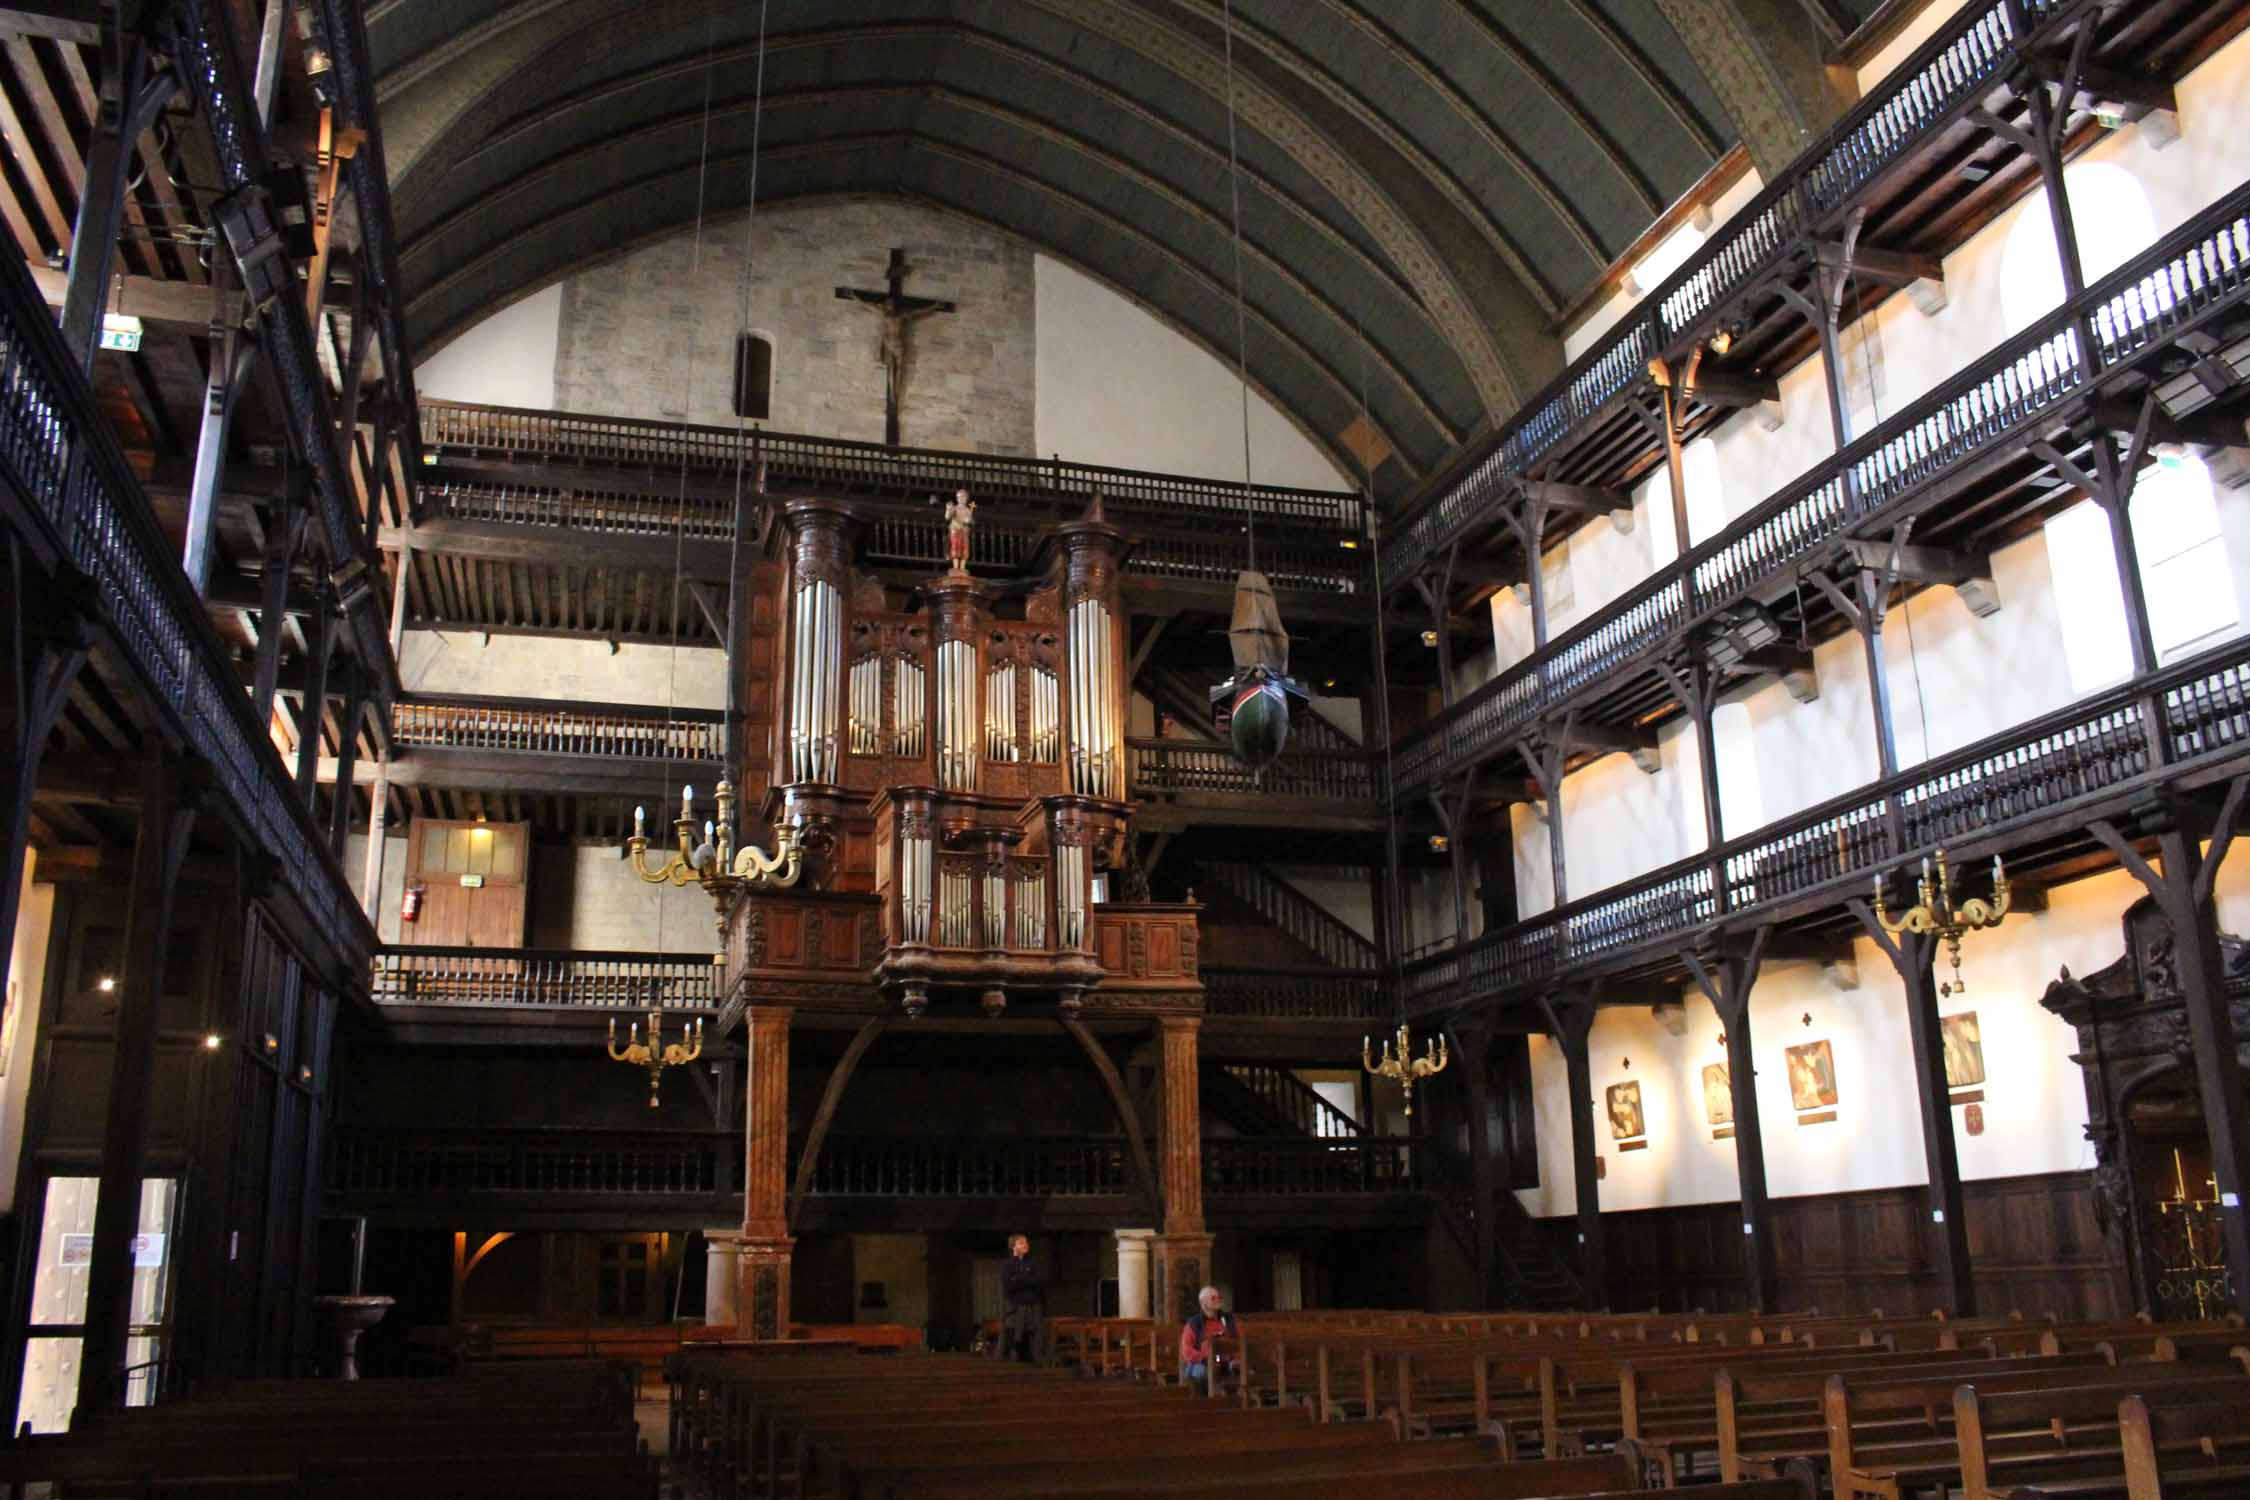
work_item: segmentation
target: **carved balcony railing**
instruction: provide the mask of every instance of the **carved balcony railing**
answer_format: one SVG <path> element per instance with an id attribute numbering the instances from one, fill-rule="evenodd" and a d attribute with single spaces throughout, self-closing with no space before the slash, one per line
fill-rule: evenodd
<path id="1" fill-rule="evenodd" d="M 894 496 L 916 500 L 966 487 L 980 503 L 989 499 L 1053 511 L 1057 519 L 1074 519 L 1091 493 L 1100 492 L 1113 518 L 1198 512 L 1233 515 L 1360 535 L 1364 528 L 1362 498 L 1355 492 L 1314 490 L 1230 482 L 1062 461 L 918 449 L 768 431 L 432 401 L 420 405 L 422 440 L 427 456 L 440 460 L 447 454 L 520 462 L 549 462 L 660 471 L 756 475 L 762 470 L 770 494 L 843 493 L 865 497 Z"/>
<path id="2" fill-rule="evenodd" d="M 345 1124 L 331 1133 L 325 1185 L 330 1197 L 358 1205 L 466 1198 L 508 1199 L 535 1211 L 539 1195 L 571 1205 L 602 1199 L 633 1201 L 732 1195 L 743 1148 L 740 1133 L 386 1128 Z M 1061 1136 L 1012 1139 L 832 1136 L 825 1141 L 805 1190 L 808 1200 L 1130 1199 L 1139 1193 L 1123 1136 Z M 1341 1140 L 1207 1138 L 1203 1143 L 1206 1191 L 1213 1198 L 1393 1194 L 1420 1191 L 1425 1140 L 1367 1137 Z M 788 1159 L 796 1160 L 803 1142 L 792 1139 Z"/>
<path id="3" fill-rule="evenodd" d="M 2044 431 L 2058 415 L 2110 377 L 2138 369 L 2180 334 L 2250 302 L 2250 186 L 2238 190 L 2089 291 L 2076 306 L 2060 310 L 1999 348 L 1780 492 L 1604 610 L 1401 739 L 1393 766 L 1400 797 L 1506 746 L 1533 724 L 1556 717 L 1588 689 L 1613 687 L 1626 673 L 1647 667 L 1685 632 L 1746 598 L 1845 535 L 1876 531 L 1939 484 Z"/>
<path id="4" fill-rule="evenodd" d="M 699 497 L 660 497 L 647 494 L 447 481 L 422 485 L 420 493 L 426 513 L 435 518 L 477 523 L 555 527 L 604 534 L 671 537 L 677 530 L 689 540 L 725 542 L 732 537 L 733 508 Z"/>
<path id="5" fill-rule="evenodd" d="M 715 711 L 683 709 L 669 711 L 640 705 L 609 705 L 457 696 L 424 695 L 396 705 L 393 737 L 401 747 L 590 757 L 627 762 L 714 761 L 723 758 L 724 715 Z"/>
<path id="6" fill-rule="evenodd" d="M 1485 455 L 1412 512 L 1384 552 L 1385 587 L 1401 586 L 1467 528 L 1506 502 L 1513 482 L 1529 474 L 1544 456 L 1624 392 L 1648 378 L 1650 360 L 1708 331 L 1703 325 L 1741 293 L 1765 278 L 1785 255 L 1803 247 L 1807 233 L 1836 216 L 1861 189 L 1983 98 L 1992 83 L 2028 58 L 2063 26 L 2099 8 L 2098 0 L 1992 0 L 1966 8 L 1834 126 L 1642 304 L 1629 318 L 1533 398 L 1491 441 Z"/>
<path id="7" fill-rule="evenodd" d="M 1239 529 L 1227 530 L 1196 529 L 1143 517 L 1122 522 L 1135 532 L 1134 544 L 1122 567 L 1126 577 L 1231 585 L 1248 557 Z M 1348 595 L 1361 589 L 1363 551 L 1342 547 L 1336 534 L 1261 527 L 1258 539 L 1259 563 L 1275 589 L 1286 592 Z M 935 510 L 925 515 L 879 515 L 868 526 L 867 557 L 883 566 L 941 568 L 947 564 L 945 525 Z M 971 566 L 1013 571 L 1026 567 L 1039 545 L 1044 527 L 980 512 L 971 540 Z"/>
<path id="8" fill-rule="evenodd" d="M 1424 1158 L 1429 1145 L 1424 1138 L 1366 1136 L 1341 1139 L 1276 1139 L 1208 1137 L 1201 1143 L 1206 1193 L 1213 1198 L 1419 1192 L 1425 1187 Z"/>
<path id="9" fill-rule="evenodd" d="M 1205 964 L 1202 968 L 1206 1016 L 1288 1021 L 1337 1021 L 1360 1024 L 1384 1021 L 1391 1013 L 1384 1000 L 1380 978 L 1373 972 L 1294 972 L 1272 969 L 1232 969 Z"/>
<path id="10" fill-rule="evenodd" d="M 312 505 L 332 569 L 356 560 L 374 570 L 379 562 L 372 537 L 359 512 L 353 460 L 341 435 L 328 381 L 317 358 L 317 331 L 304 303 L 294 296 L 276 297 L 254 326 L 286 408 L 282 418 L 292 444 L 313 470 Z M 183 84 L 201 110 L 214 151 L 219 193 L 249 189 L 269 175 L 273 159 L 241 65 L 231 7 L 214 0 L 172 0 L 169 18 L 179 39 L 176 57 Z M 355 590 L 345 618 L 360 662 L 379 676 L 385 700 L 400 687 L 378 590 Z M 369 245 L 373 254 L 372 273 L 396 287 L 384 191 L 355 187 Z M 386 369 L 401 370 L 411 357 L 385 336 Z M 365 111 L 373 131 L 371 96 L 361 91 L 347 101 L 347 113 Z M 363 45 L 363 33 L 356 26 L 342 38 L 350 49 Z M 379 154 L 366 165 L 379 170 Z M 411 400 L 410 383 L 400 389 Z"/>
<path id="11" fill-rule="evenodd" d="M 2250 640 L 2239 640 L 1836 799 L 1655 872 L 1414 964 L 1404 972 L 1408 1009 L 1419 1012 L 1500 995 L 1674 950 L 1715 919 L 1837 903 L 1866 892 L 1870 878 L 1946 844 L 1957 848 L 1969 840 L 2004 847 L 2011 832 L 2083 821 L 2160 781 L 2243 755 L 2250 746 Z"/>
<path id="12" fill-rule="evenodd" d="M 350 1200 L 467 1197 L 632 1198 L 703 1196 L 720 1193 L 743 1149 L 738 1133 L 646 1132 L 641 1133 L 499 1130 L 397 1130 L 344 1126 L 332 1133 L 324 1184 L 330 1196 Z"/>
<path id="13" fill-rule="evenodd" d="M 1135 795 L 1146 797 L 1185 792 L 1212 792 L 1238 796 L 1300 797 L 1372 803 L 1378 794 L 1372 760 L 1363 752 L 1299 751 L 1286 753 L 1256 773 L 1239 761 L 1225 745 L 1180 739 L 1135 738 L 1128 741 L 1130 778 Z"/>
<path id="14" fill-rule="evenodd" d="M 483 1008 L 509 1007 L 600 1010 L 623 1015 L 651 1010 L 717 1011 L 723 1002 L 723 968 L 709 953 L 657 954 L 635 951 L 501 949 L 388 944 L 372 957 L 371 992 L 378 1004 Z"/>
<path id="15" fill-rule="evenodd" d="M 211 768 L 221 810 L 249 847 L 278 860 L 277 898 L 296 907 L 327 952 L 318 956 L 331 977 L 358 972 L 377 941 L 340 867 L 280 760 L 268 728 L 257 721 L 237 673 L 114 435 L 56 330 L 54 318 L 18 257 L 0 255 L 0 475 L 0 508 L 47 565 L 83 574 L 103 628 L 167 734 Z"/>
<path id="16" fill-rule="evenodd" d="M 824 1198 L 984 1198 L 1119 1197 L 1138 1193 L 1124 1137 L 1027 1137 L 998 1139 L 831 1135 L 824 1141 L 806 1189 L 806 1196 Z M 792 1142 L 792 1160 L 801 1144 Z"/>

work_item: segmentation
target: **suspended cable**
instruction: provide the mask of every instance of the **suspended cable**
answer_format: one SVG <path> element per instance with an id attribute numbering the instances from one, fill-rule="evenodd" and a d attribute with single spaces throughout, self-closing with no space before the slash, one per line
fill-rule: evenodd
<path id="1" fill-rule="evenodd" d="M 1233 52 L 1234 29 L 1231 0 L 1224 0 L 1224 40 L 1229 180 L 1232 214 L 1232 245 L 1243 463 L 1244 502 L 1249 571 L 1257 571 L 1254 501 L 1249 488 L 1252 483 L 1249 394 L 1247 381 L 1246 324 L 1241 217 L 1240 169 L 1238 155 Z"/>
<path id="2" fill-rule="evenodd" d="M 680 642 L 681 597 L 684 591 L 684 542 L 687 513 L 690 458 L 689 446 L 682 442 L 673 523 L 675 545 L 671 591 L 664 729 L 659 748 L 665 801 L 669 804 L 671 767 L 676 749 L 677 668 Z M 717 10 L 715 5 L 707 17 L 706 56 L 690 270 L 686 281 L 692 296 L 699 270 L 705 218 L 712 108 Z M 681 407 L 682 419 L 692 417 L 697 362 L 695 331 L 691 324 L 685 346 Z M 662 952 L 668 903 L 657 902 L 657 949 Z M 683 817 L 688 809 L 683 797 Z"/>

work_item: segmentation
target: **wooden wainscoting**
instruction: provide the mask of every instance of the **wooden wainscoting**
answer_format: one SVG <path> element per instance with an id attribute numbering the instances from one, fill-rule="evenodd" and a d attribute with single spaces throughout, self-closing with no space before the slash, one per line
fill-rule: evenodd
<path id="1" fill-rule="evenodd" d="M 2090 1173 L 2068 1172 L 1964 1183 L 1970 1245 L 1980 1312 L 2092 1318 L 2121 1317 L 2132 1311 L 2122 1240 L 2097 1228 Z M 1838 1312 L 1921 1312 L 1935 1306 L 1939 1288 L 1924 1188 L 1914 1186 L 1772 1200 L 1781 1308 Z M 1605 1214 L 1611 1307 L 1736 1310 L 1742 1307 L 1742 1234 L 1738 1204 L 1725 1203 Z M 1565 1254 L 1575 1239 L 1575 1219 L 1545 1221 Z"/>

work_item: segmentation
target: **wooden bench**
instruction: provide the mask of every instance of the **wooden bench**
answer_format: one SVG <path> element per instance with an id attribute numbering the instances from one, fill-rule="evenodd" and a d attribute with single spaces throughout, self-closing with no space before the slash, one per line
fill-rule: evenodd
<path id="1" fill-rule="evenodd" d="M 1829 1436 L 1828 1475 L 1837 1500 L 1901 1500 L 1908 1494 L 1961 1483 L 1961 1442 L 1954 1426 L 1960 1379 L 1941 1377 L 1855 1377 L 1831 1376 L 1823 1401 Z M 2029 1406 L 2066 1401 L 2059 1393 L 2095 1386 L 2110 1393 L 2087 1439 L 2099 1444 L 2103 1428 L 2115 1442 L 2114 1400 L 2129 1391 L 2167 1385 L 2208 1386 L 2212 1375 L 2202 1367 L 2151 1363 L 2126 1368 L 2102 1366 L 2056 1369 L 2050 1359 L 1998 1360 L 1965 1378 L 1984 1399 L 2021 1394 L 2035 1398 Z M 2073 1435 L 2048 1419 L 2028 1419 L 2029 1431 L 1988 1426 L 1977 1437 L 1987 1467 L 2007 1466 L 2018 1447 L 2049 1454 Z"/>

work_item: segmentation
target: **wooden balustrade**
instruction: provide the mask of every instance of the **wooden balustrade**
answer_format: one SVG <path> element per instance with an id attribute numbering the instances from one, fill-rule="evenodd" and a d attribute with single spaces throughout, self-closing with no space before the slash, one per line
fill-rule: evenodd
<path id="1" fill-rule="evenodd" d="M 1363 1023 L 1384 1020 L 1390 1013 L 1375 972 L 1292 972 L 1269 969 L 1250 970 L 1215 968 L 1205 963 L 1201 971 L 1205 986 L 1206 1015 L 1279 1020 L 1328 1020 Z"/>
<path id="2" fill-rule="evenodd" d="M 411 1130 L 344 1125 L 331 1134 L 325 1183 L 330 1196 L 360 1206 L 377 1200 L 463 1196 L 502 1198 L 646 1198 L 712 1196 L 732 1192 L 732 1164 L 742 1149 L 739 1133 L 539 1130 Z M 868 1199 L 1125 1198 L 1138 1192 L 1123 1136 L 930 1139 L 926 1137 L 831 1135 L 825 1140 L 805 1189 L 808 1199 Z M 1275 1139 L 1213 1137 L 1202 1144 L 1207 1191 L 1216 1196 L 1298 1196 L 1411 1192 L 1424 1185 L 1422 1138 Z M 788 1155 L 794 1160 L 803 1143 L 792 1138 Z"/>
<path id="3" fill-rule="evenodd" d="M 724 715 L 710 711 L 528 700 L 457 697 L 424 697 L 394 705 L 393 737 L 401 746 L 456 750 L 491 750 L 643 761 L 721 760 L 723 751 Z"/>
<path id="4" fill-rule="evenodd" d="M 378 1004 L 484 1007 L 544 1007 L 598 1009 L 625 1015 L 652 1010 L 716 1011 L 720 1006 L 723 969 L 710 954 L 655 954 L 633 951 L 502 949 L 391 945 L 374 954 L 370 990 Z"/>
<path id="5" fill-rule="evenodd" d="M 733 1133 L 604 1133 L 557 1131 L 395 1131 L 346 1126 L 333 1132 L 324 1183 L 331 1196 L 352 1200 L 393 1197 L 534 1195 L 604 1197 L 699 1196 L 721 1192 L 727 1152 L 740 1153 L 740 1137 Z"/>
<path id="6" fill-rule="evenodd" d="M 1186 791 L 1370 801 L 1378 795 L 1371 757 L 1360 751 L 1300 751 L 1286 753 L 1261 770 L 1252 771 L 1223 744 L 1177 739 L 1134 738 L 1128 741 L 1130 773 L 1135 795 L 1147 796 Z"/>
<path id="7" fill-rule="evenodd" d="M 0 259 L 0 466 L 11 500 L 9 521 L 27 546 L 27 565 L 83 574 L 100 633 L 114 647 L 123 672 L 136 681 L 163 736 L 187 747 L 211 772 L 214 810 L 235 828 L 245 844 L 278 861 L 275 898 L 295 908 L 327 951 L 314 955 L 323 969 L 355 970 L 376 943 L 374 934 L 338 862 L 278 755 L 268 726 L 257 721 L 228 648 L 222 644 L 117 439 L 56 329 L 54 316 L 18 257 Z"/>
<path id="8" fill-rule="evenodd" d="M 2062 26 L 2099 7 L 2091 0 L 1991 0 L 1963 11 L 1843 118 L 1643 303 L 1641 310 L 1557 377 L 1499 432 L 1485 455 L 1410 512 L 1386 551 L 1387 587 L 1403 586 L 1462 531 L 1512 498 L 1516 480 L 1621 394 L 1647 379 L 1651 360 L 1704 332 L 1702 325 L 1804 243 L 1808 228 L 1827 222 L 1882 172 L 1908 158 L 1921 142 L 1979 101 L 1993 80 L 2029 57 Z M 2031 30 L 2019 35 L 2011 21 L 2011 6 L 2017 6 Z"/>
<path id="9" fill-rule="evenodd" d="M 671 536 L 677 533 L 691 540 L 729 541 L 733 532 L 733 508 L 707 499 L 523 486 L 448 482 L 423 485 L 420 495 L 432 515 L 448 520 L 516 525 L 534 525 L 610 534 Z"/>
<path id="10" fill-rule="evenodd" d="M 1424 1183 L 1423 1159 L 1428 1143 L 1419 1137 L 1362 1137 L 1338 1139 L 1267 1139 L 1240 1137 L 1208 1137 L 1201 1143 L 1206 1190 L 1211 1196 L 1295 1196 L 1419 1191 Z"/>
<path id="11" fill-rule="evenodd" d="M 1126 1196 L 1139 1191 L 1123 1137 L 1033 1137 L 983 1139 L 831 1135 L 825 1140 L 806 1191 L 811 1197 L 948 1198 Z"/>
<path id="12" fill-rule="evenodd" d="M 1406 967 L 1408 1007 L 1420 1011 L 1553 980 L 1579 965 L 1615 961 L 1628 950 L 1678 946 L 1679 936 L 1723 914 L 1737 919 L 1766 907 L 1864 893 L 1867 880 L 1947 843 L 2004 837 L 2013 830 L 2127 796 L 2160 778 L 2236 754 L 2250 738 L 2250 639 L 2243 638 L 1846 795 L 1655 872 Z"/>
<path id="13" fill-rule="evenodd" d="M 2105 376 L 2138 368 L 2180 332 L 2250 299 L 2250 187 L 2237 191 L 2093 289 L 2074 307 L 2058 311 L 1942 385 L 1587 621 L 1404 737 L 1396 748 L 1394 792 L 1400 798 L 1515 741 L 1528 726 L 1563 713 L 1577 693 L 1613 690 L 1692 630 L 1738 604 L 1844 534 L 1879 531 L 1898 510 L 1920 501 L 1930 486 L 2033 435 Z M 2082 346 L 2085 329 L 2092 329 L 2093 359 Z"/>
<path id="14" fill-rule="evenodd" d="M 1364 531 L 1364 502 L 1358 493 L 1255 485 L 1052 460 L 929 450 L 725 426 L 707 426 L 425 400 L 419 406 L 421 440 L 427 453 L 618 466 L 639 469 L 762 473 L 771 493 L 840 490 L 863 496 L 896 495 L 916 499 L 965 487 L 981 502 L 991 499 L 1050 507 L 1058 519 L 1073 518 L 1097 492 L 1113 516 L 1201 511 L 1239 515 L 1249 511 L 1264 520 L 1359 535 Z"/>

